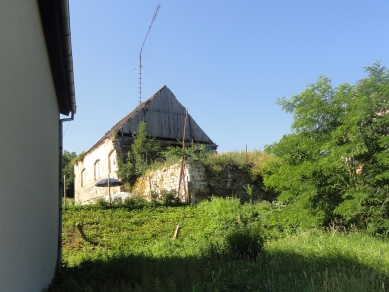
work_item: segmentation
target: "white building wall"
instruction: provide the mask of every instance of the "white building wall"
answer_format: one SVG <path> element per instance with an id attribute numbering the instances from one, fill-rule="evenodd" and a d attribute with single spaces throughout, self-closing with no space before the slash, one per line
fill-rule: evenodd
<path id="1" fill-rule="evenodd" d="M 117 178 L 116 172 L 118 168 L 116 159 L 113 167 L 109 167 L 109 158 L 112 154 L 116 158 L 116 152 L 111 139 L 106 139 L 106 140 L 90 152 L 86 154 L 82 161 L 79 161 L 77 165 L 75 165 L 75 202 L 78 204 L 86 204 L 95 203 L 100 198 L 108 194 L 108 188 L 102 187 L 96 187 L 95 184 L 102 179 L 107 178 L 110 169 L 110 178 Z M 95 167 L 95 163 L 99 160 L 100 176 L 96 178 Z M 120 191 L 120 187 L 111 187 L 111 194 L 115 194 Z M 84 170 L 84 180 L 82 183 L 82 173 Z"/>
<path id="2" fill-rule="evenodd" d="M 0 187 L 0 291 L 39 291 L 48 286 L 54 276 L 57 254 L 59 212 L 58 208 L 59 186 L 58 182 L 59 160 L 59 112 L 38 9 L 37 1 L 25 0 L 1 0 L 0 20 Z"/>

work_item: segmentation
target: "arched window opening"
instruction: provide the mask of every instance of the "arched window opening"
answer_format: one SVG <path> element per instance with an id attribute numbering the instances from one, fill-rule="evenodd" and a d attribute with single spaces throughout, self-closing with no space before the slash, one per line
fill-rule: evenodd
<path id="1" fill-rule="evenodd" d="M 109 162 L 109 173 L 114 172 L 116 169 L 116 154 L 115 150 L 113 151 L 109 154 L 108 160 Z"/>
<path id="2" fill-rule="evenodd" d="M 97 160 L 94 165 L 94 178 L 95 180 L 100 178 L 100 160 Z"/>
<path id="3" fill-rule="evenodd" d="M 85 183 L 85 170 L 84 168 L 81 172 L 81 187 L 84 187 Z"/>

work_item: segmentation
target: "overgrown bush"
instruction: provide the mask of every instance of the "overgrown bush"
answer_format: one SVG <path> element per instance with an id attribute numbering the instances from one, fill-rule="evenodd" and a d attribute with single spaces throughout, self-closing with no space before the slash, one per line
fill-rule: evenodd
<path id="1" fill-rule="evenodd" d="M 242 205 L 239 199 L 231 198 L 224 198 L 212 197 L 211 202 L 201 202 L 197 208 L 203 211 L 207 214 L 207 225 L 204 229 L 201 238 L 206 240 L 201 247 L 203 255 L 213 258 L 218 258 L 222 257 L 252 260 L 256 260 L 264 248 L 264 235 L 261 227 L 261 221 L 256 210 L 253 205 Z"/>
<path id="2" fill-rule="evenodd" d="M 177 191 L 171 191 L 161 190 L 158 196 L 158 200 L 162 202 L 164 206 L 175 206 L 180 204 L 180 199 L 178 198 Z"/>
<path id="3" fill-rule="evenodd" d="M 230 229 L 227 233 L 224 239 L 225 249 L 228 255 L 239 259 L 243 259 L 254 260 L 258 258 L 264 247 L 264 241 L 263 237 L 261 233 L 261 229 L 255 224 L 251 225 L 243 225 L 243 224 Z"/>
<path id="4" fill-rule="evenodd" d="M 109 206 L 109 202 L 105 201 L 104 198 L 101 198 L 97 200 L 96 204 L 99 206 L 103 208 L 108 208 Z"/>
<path id="5" fill-rule="evenodd" d="M 129 209 L 141 209 L 150 204 L 143 198 L 139 196 L 131 196 L 133 197 L 128 197 L 124 199 L 123 206 Z"/>

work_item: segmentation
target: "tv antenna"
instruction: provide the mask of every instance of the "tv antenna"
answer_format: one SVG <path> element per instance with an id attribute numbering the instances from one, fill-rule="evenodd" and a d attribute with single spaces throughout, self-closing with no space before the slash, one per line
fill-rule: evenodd
<path id="1" fill-rule="evenodd" d="M 139 104 L 141 104 L 142 96 L 142 58 L 142 54 L 143 48 L 149 33 L 151 29 L 153 23 L 156 18 L 158 12 L 160 8 L 160 6 L 159 4 L 155 12 L 155 13 L 148 30 L 144 40 L 142 46 L 140 50 L 139 59 L 139 79 L 138 77 L 139 83 Z"/>

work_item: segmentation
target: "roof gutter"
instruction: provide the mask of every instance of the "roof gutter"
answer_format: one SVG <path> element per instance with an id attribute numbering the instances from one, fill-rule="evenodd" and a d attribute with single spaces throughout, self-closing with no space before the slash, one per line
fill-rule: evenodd
<path id="1" fill-rule="evenodd" d="M 56 265 L 57 269 L 61 269 L 62 265 L 62 210 L 64 194 L 65 190 L 64 186 L 63 171 L 63 166 L 62 162 L 63 158 L 63 123 L 72 121 L 76 112 L 75 92 L 74 81 L 73 64 L 71 40 L 69 5 L 68 0 L 62 0 L 60 3 L 60 7 L 59 16 L 62 23 L 63 49 L 63 59 L 64 71 L 67 88 L 67 97 L 70 98 L 70 107 L 69 109 L 71 114 L 70 118 L 64 118 L 59 120 L 59 199 L 59 203 L 58 236 L 57 257 L 57 261 Z"/>
<path id="2" fill-rule="evenodd" d="M 76 106 L 74 82 L 73 65 L 69 10 L 69 0 L 56 0 L 52 1 L 42 0 L 38 0 L 38 3 L 41 17 L 42 27 L 44 32 L 47 50 L 54 84 L 60 113 L 67 116 L 71 113 L 76 114 Z"/>
<path id="3" fill-rule="evenodd" d="M 69 80 L 68 86 L 68 90 L 69 90 L 68 94 L 70 98 L 70 106 L 71 116 L 70 120 L 73 120 L 73 117 L 76 112 L 75 90 L 74 83 L 73 59 L 72 55 L 71 34 L 70 25 L 69 4 L 68 0 L 61 0 L 62 12 L 64 43 L 64 50 L 66 61 L 67 75 L 67 80 Z"/>

